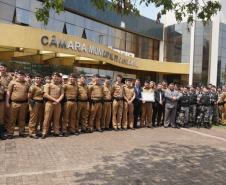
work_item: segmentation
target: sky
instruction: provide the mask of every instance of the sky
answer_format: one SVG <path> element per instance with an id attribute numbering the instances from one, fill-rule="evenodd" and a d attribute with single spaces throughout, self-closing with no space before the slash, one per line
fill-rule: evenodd
<path id="1" fill-rule="evenodd" d="M 144 16 L 151 19 L 156 20 L 157 16 L 157 14 L 159 11 L 158 7 L 157 9 L 153 4 L 151 4 L 147 7 L 144 5 L 138 5 L 138 8 L 140 12 L 140 15 Z"/>

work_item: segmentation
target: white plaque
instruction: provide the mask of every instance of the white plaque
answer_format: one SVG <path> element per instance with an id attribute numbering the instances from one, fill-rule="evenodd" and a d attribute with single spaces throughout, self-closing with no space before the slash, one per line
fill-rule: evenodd
<path id="1" fill-rule="evenodd" d="M 149 92 L 142 92 L 141 95 L 142 96 L 141 100 L 147 102 L 155 102 L 154 93 L 153 91 L 153 93 Z"/>

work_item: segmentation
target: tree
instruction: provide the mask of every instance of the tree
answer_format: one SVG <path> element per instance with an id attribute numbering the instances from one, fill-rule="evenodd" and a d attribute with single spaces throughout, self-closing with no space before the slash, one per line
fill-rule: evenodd
<path id="1" fill-rule="evenodd" d="M 157 14 L 157 19 L 160 19 L 161 15 L 163 15 L 170 11 L 173 11 L 177 22 L 181 22 L 183 19 L 187 19 L 188 24 L 192 24 L 196 18 L 201 20 L 204 24 L 210 20 L 217 12 L 221 10 L 221 4 L 216 0 L 189 0 L 178 2 L 173 1 L 175 0 L 110 0 L 111 4 L 105 0 L 90 0 L 97 9 L 101 9 L 105 11 L 107 10 L 111 10 L 123 15 L 127 15 L 132 14 L 139 15 L 138 6 L 144 4 L 148 7 L 150 4 L 154 4 L 154 5 L 162 10 Z M 37 9 L 36 16 L 37 20 L 42 22 L 46 25 L 48 24 L 49 14 L 50 9 L 54 9 L 59 15 L 64 9 L 64 0 L 44 0 L 42 8 Z"/>

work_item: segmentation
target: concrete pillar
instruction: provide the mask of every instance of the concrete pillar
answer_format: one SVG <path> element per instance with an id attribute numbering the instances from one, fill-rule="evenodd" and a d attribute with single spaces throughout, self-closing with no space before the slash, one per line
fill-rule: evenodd
<path id="1" fill-rule="evenodd" d="M 159 52 L 159 61 L 162 62 L 164 61 L 164 33 L 163 35 L 163 41 L 160 41 Z"/>
<path id="2" fill-rule="evenodd" d="M 209 67 L 208 80 L 208 82 L 214 85 L 218 84 L 217 83 L 217 79 L 218 65 L 218 56 L 219 44 L 219 40 L 220 22 L 220 17 L 219 12 L 217 15 L 213 17 L 212 22 L 212 33 L 211 46 L 210 51 L 211 51 Z"/>
<path id="3" fill-rule="evenodd" d="M 195 35 L 195 23 L 196 25 L 195 21 L 191 27 L 190 32 L 191 32 L 190 43 L 191 43 L 190 46 L 190 54 L 189 69 L 189 85 L 193 85 L 193 80 L 194 64 L 194 51 Z"/>

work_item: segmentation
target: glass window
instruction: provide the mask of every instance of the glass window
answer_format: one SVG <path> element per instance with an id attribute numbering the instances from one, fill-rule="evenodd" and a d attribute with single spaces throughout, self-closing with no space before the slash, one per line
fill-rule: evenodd
<path id="1" fill-rule="evenodd" d="M 77 15 L 76 14 L 74 18 L 75 24 L 76 25 L 77 25 L 81 27 L 86 27 L 84 26 L 85 24 L 85 18 L 81 16 Z"/>
<path id="2" fill-rule="evenodd" d="M 30 11 L 35 12 L 37 8 L 41 8 L 42 6 L 42 2 L 35 0 L 31 0 L 30 3 L 30 9 L 29 7 Z M 23 8 L 22 6 L 21 8 Z"/>
<path id="3" fill-rule="evenodd" d="M 31 18 L 30 20 L 31 16 L 31 12 L 26 10 L 21 10 L 23 9 L 16 8 L 16 22 L 18 23 L 22 23 L 28 25 L 30 25 L 31 21 Z"/>
<path id="4" fill-rule="evenodd" d="M 129 41 L 126 41 L 126 51 L 129 52 L 133 53 L 134 52 L 133 47 L 133 43 Z"/>
<path id="5" fill-rule="evenodd" d="M 30 10 L 30 8 L 31 0 L 16 0 L 16 7 L 18 7 L 26 10 Z"/>
<path id="6" fill-rule="evenodd" d="M 75 14 L 69 12 L 65 12 L 65 16 L 67 24 L 68 23 L 70 23 L 75 25 Z"/>
<path id="7" fill-rule="evenodd" d="M 154 41 L 154 45 L 153 52 L 154 50 L 153 55 L 153 59 L 155 60 L 159 60 L 159 41 Z"/>
<path id="8" fill-rule="evenodd" d="M 113 46 L 112 44 L 113 48 L 118 49 L 124 51 L 125 51 L 126 48 L 124 47 L 126 47 L 125 40 L 120 39 L 115 37 L 114 39 L 113 37 Z"/>
<path id="9" fill-rule="evenodd" d="M 59 32 L 63 32 L 64 22 L 55 20 L 50 18 L 47 26 L 45 26 L 46 29 Z"/>
<path id="10" fill-rule="evenodd" d="M 79 27 L 68 23 L 66 23 L 67 32 L 68 34 L 77 36 L 82 37 L 82 35 L 84 28 Z"/>
<path id="11" fill-rule="evenodd" d="M 102 33 L 97 32 L 92 30 L 86 29 L 87 39 L 94 41 L 98 43 L 107 45 L 107 40 L 106 36 Z"/>
<path id="12" fill-rule="evenodd" d="M 98 32 L 103 32 L 101 31 L 103 26 L 102 24 L 92 20 L 86 18 L 85 21 L 85 28 L 89 29 L 90 30 Z"/>
<path id="13" fill-rule="evenodd" d="M 16 7 L 3 3 L 0 2 L 0 19 L 4 19 L 4 20 L 12 22 L 14 14 L 15 8 Z"/>
<path id="14" fill-rule="evenodd" d="M 2 2 L 6 4 L 15 6 L 16 4 L 16 0 L 0 0 Z"/>
<path id="15" fill-rule="evenodd" d="M 65 19 L 67 23 L 72 23 L 70 24 L 76 25 L 81 27 L 85 27 L 85 18 L 81 16 L 71 13 L 66 11 L 65 14 Z"/>
<path id="16" fill-rule="evenodd" d="M 65 19 L 65 14 L 66 13 L 62 12 L 59 14 L 55 12 L 54 13 L 54 19 L 65 22 L 66 17 Z"/>
<path id="17" fill-rule="evenodd" d="M 34 13 L 32 11 L 31 15 L 30 20 L 31 18 L 30 25 L 31 26 L 37 28 L 42 28 L 43 27 L 43 23 L 42 23 L 38 21 L 37 20 L 37 19 Z"/>

